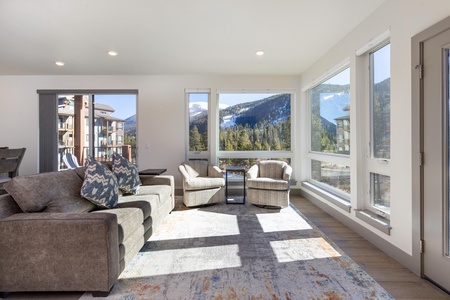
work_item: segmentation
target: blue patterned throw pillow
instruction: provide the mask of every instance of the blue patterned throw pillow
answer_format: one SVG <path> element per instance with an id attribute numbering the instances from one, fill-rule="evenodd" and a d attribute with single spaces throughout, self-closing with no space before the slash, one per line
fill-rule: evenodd
<path id="1" fill-rule="evenodd" d="M 112 208 L 117 207 L 118 201 L 118 184 L 115 175 L 103 164 L 94 160 L 89 156 L 86 162 L 85 176 L 83 184 L 81 188 L 81 196 L 100 207 L 107 208 Z"/>
<path id="2" fill-rule="evenodd" d="M 137 166 L 133 164 L 126 159 L 120 155 L 114 152 L 112 156 L 113 164 L 112 169 L 114 174 L 117 178 L 119 189 L 126 193 L 138 194 L 140 185 L 139 172 Z"/>

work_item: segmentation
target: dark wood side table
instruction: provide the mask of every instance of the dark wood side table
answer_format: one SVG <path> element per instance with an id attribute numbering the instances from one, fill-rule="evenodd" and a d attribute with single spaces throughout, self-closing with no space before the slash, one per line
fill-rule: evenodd
<path id="1" fill-rule="evenodd" d="M 227 166 L 225 169 L 226 188 L 225 193 L 226 191 L 226 203 L 229 204 L 245 204 L 246 196 L 246 180 L 245 176 L 246 171 L 244 166 Z M 229 172 L 240 173 L 242 173 L 243 177 L 244 194 L 243 197 L 239 197 L 229 198 L 228 195 L 228 174 Z"/>
<path id="2" fill-rule="evenodd" d="M 151 175 L 155 176 L 156 175 L 160 175 L 166 172 L 168 170 L 166 169 L 148 169 L 140 171 L 139 170 L 139 175 Z"/>

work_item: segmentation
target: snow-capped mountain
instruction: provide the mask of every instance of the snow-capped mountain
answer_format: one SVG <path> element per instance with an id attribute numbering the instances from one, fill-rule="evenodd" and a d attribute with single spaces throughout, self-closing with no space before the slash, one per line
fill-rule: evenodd
<path id="1" fill-rule="evenodd" d="M 190 102 L 189 107 L 189 114 L 191 119 L 197 115 L 204 113 L 208 111 L 208 103 L 204 102 Z M 219 104 L 219 109 L 224 109 L 230 106 L 224 104 Z"/>
<path id="2" fill-rule="evenodd" d="M 341 92 L 339 93 L 324 93 L 320 94 L 320 115 L 327 120 L 332 123 L 336 123 L 335 119 L 349 114 L 343 110 L 350 102 L 350 95 L 347 93 Z"/>
<path id="3" fill-rule="evenodd" d="M 256 101 L 242 103 L 231 106 L 224 105 L 220 105 L 219 110 L 220 128 L 227 128 L 240 125 L 244 126 L 247 125 L 252 128 L 257 124 L 265 125 L 270 124 L 275 124 L 280 121 L 285 120 L 291 115 L 290 94 L 282 94 L 273 96 Z M 195 125 L 201 132 L 201 128 L 206 128 L 207 113 L 207 106 L 203 103 L 194 102 L 190 104 L 190 115 L 191 127 Z"/>
<path id="4" fill-rule="evenodd" d="M 275 124 L 280 121 L 285 120 L 289 117 L 291 113 L 290 98 L 290 94 L 282 94 L 273 96 L 256 101 L 243 103 L 228 107 L 219 111 L 220 124 L 221 128 L 232 127 L 238 125 L 253 127 L 258 124 Z"/>

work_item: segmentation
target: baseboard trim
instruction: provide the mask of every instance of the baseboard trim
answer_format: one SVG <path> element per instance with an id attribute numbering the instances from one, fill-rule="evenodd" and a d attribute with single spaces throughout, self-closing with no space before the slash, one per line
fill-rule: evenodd
<path id="1" fill-rule="evenodd" d="M 300 195 L 332 216 L 341 222 L 348 227 L 352 229 L 368 241 L 400 263 L 407 268 L 420 277 L 420 268 L 417 268 L 417 263 L 412 256 L 383 239 L 371 231 L 334 208 L 317 198 L 309 192 L 304 190 L 300 190 Z"/>

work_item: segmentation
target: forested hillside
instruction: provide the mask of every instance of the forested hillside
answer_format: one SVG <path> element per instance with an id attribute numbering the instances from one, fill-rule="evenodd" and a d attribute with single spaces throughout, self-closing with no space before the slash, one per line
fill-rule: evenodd
<path id="1" fill-rule="evenodd" d="M 281 94 L 262 99 L 257 101 L 242 103 L 219 110 L 220 129 L 219 134 L 219 148 L 221 151 L 276 150 L 291 150 L 291 123 L 290 117 L 291 113 L 290 98 L 290 94 Z M 190 118 L 190 151 L 201 151 L 206 149 L 207 141 L 207 110 L 199 114 L 197 110 L 195 115 Z"/>

